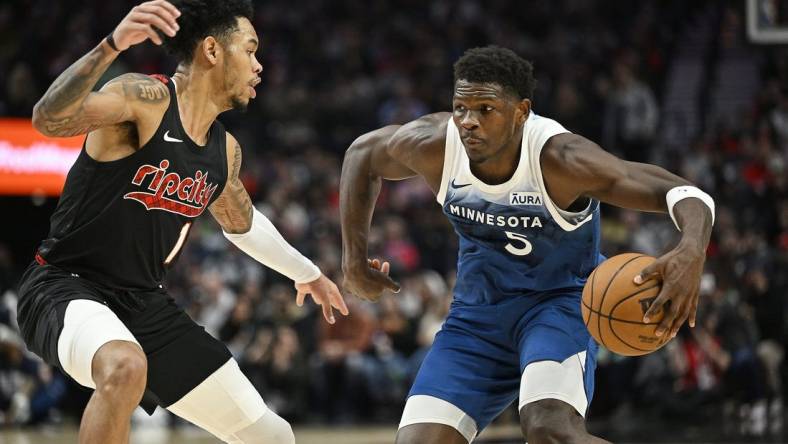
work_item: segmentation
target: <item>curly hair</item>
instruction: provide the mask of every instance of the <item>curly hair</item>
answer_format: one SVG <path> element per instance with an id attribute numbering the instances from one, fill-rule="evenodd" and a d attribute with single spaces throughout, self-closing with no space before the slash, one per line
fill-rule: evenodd
<path id="1" fill-rule="evenodd" d="M 237 29 L 237 17 L 245 17 L 251 21 L 253 17 L 253 9 L 250 0 L 171 0 L 171 2 L 181 13 L 178 22 L 180 28 L 175 36 L 171 38 L 159 32 L 163 39 L 163 45 L 167 52 L 174 56 L 178 63 L 190 64 L 194 50 L 201 40 L 208 36 L 213 36 L 222 43 L 226 43 L 228 37 Z"/>
<path id="2" fill-rule="evenodd" d="M 533 75 L 533 66 L 531 62 L 525 60 L 509 49 L 496 46 L 489 46 L 469 49 L 463 55 L 454 65 L 454 83 L 461 79 L 469 82 L 480 83 L 495 83 L 522 99 L 532 99 L 533 92 L 536 82 Z"/>

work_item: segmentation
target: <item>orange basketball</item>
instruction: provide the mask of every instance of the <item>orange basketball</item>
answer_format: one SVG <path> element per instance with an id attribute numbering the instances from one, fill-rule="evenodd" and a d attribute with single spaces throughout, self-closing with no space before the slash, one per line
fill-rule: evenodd
<path id="1" fill-rule="evenodd" d="M 655 257 L 634 253 L 626 253 L 609 258 L 598 266 L 589 277 L 583 290 L 581 308 L 584 321 L 589 331 L 596 341 L 608 349 L 620 355 L 631 356 L 643 355 L 654 351 L 666 344 L 670 336 L 666 333 L 660 338 L 653 333 L 664 315 L 661 311 L 647 323 L 643 323 L 643 316 L 660 291 L 661 283 L 655 280 L 650 280 L 640 285 L 634 284 L 633 279 L 646 267 L 655 261 Z"/>

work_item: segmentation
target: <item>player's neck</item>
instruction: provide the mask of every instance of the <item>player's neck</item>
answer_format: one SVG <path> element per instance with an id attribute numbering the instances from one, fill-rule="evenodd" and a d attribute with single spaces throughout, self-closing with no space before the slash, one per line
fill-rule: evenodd
<path id="1" fill-rule="evenodd" d="M 206 144 L 210 127 L 220 112 L 227 110 L 224 105 L 225 99 L 214 91 L 214 86 L 216 82 L 212 80 L 209 74 L 195 70 L 183 70 L 180 66 L 175 75 L 179 113 L 182 125 L 189 137 L 200 145 Z"/>
<path id="2" fill-rule="evenodd" d="M 521 154 L 523 131 L 522 126 L 514 135 L 506 146 L 493 156 L 481 162 L 470 162 L 470 168 L 472 173 L 476 178 L 489 185 L 496 185 L 504 183 L 511 179 L 515 173 L 518 167 Z"/>

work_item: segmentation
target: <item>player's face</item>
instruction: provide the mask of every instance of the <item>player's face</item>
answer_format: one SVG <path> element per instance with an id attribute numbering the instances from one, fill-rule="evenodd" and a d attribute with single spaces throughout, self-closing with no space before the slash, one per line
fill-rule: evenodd
<path id="1" fill-rule="evenodd" d="M 469 82 L 461 79 L 456 82 L 453 100 L 453 118 L 468 156 L 472 162 L 480 163 L 495 157 L 508 147 L 520 147 L 513 139 L 527 117 L 530 107 L 530 100 L 519 100 L 499 85 L 494 83 L 479 83 Z"/>
<path id="2" fill-rule="evenodd" d="M 259 76 L 263 68 L 256 58 L 256 53 L 259 43 L 256 32 L 247 18 L 238 18 L 238 30 L 230 35 L 230 42 L 226 45 L 224 70 L 225 88 L 230 97 L 230 102 L 233 109 L 246 109 L 250 100 L 256 96 L 255 88 L 261 81 Z"/>

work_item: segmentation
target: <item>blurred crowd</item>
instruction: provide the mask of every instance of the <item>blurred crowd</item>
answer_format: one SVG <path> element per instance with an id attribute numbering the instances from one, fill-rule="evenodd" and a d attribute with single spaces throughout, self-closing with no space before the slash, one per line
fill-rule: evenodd
<path id="1" fill-rule="evenodd" d="M 406 122 L 426 113 L 450 109 L 452 63 L 469 47 L 493 43 L 511 48 L 534 62 L 538 84 L 533 109 L 629 160 L 655 162 L 697 183 L 717 200 L 716 224 L 709 248 L 696 329 L 685 328 L 664 349 L 642 358 L 623 358 L 601 349 L 592 419 L 668 417 L 687 422 L 724 417 L 737 433 L 760 435 L 781 432 L 785 386 L 786 300 L 788 282 L 788 53 L 779 47 L 756 47 L 746 43 L 740 2 L 557 0 L 524 4 L 500 0 L 400 0 L 312 0 L 300 2 L 273 0 L 256 5 L 255 25 L 262 41 L 260 57 L 265 68 L 260 95 L 245 114 L 231 112 L 220 117 L 245 148 L 242 178 L 258 208 L 276 224 L 290 242 L 317 262 L 324 272 L 341 284 L 338 188 L 343 151 L 360 134 L 383 125 Z M 370 256 L 392 261 L 392 275 L 402 283 L 402 291 L 372 304 L 347 297 L 351 315 L 328 327 L 314 306 L 295 307 L 292 283 L 246 257 L 225 240 L 217 226 L 207 218 L 197 225 L 167 282 L 170 292 L 206 330 L 226 342 L 243 369 L 273 409 L 294 422 L 396 422 L 410 382 L 450 306 L 458 240 L 421 179 L 386 184 L 377 205 L 370 237 Z M 99 41 L 126 12 L 132 3 L 83 0 L 79 6 L 40 1 L 0 3 L 0 115 L 25 117 L 54 77 Z M 14 330 L 15 281 L 29 257 L 13 257 L 0 247 L 0 423 L 16 424 L 57 419 L 75 386 L 26 352 Z M 711 38 L 697 60 L 711 72 L 693 100 L 704 118 L 681 145 L 665 140 L 668 92 L 684 79 L 669 75 L 684 47 L 683 30 L 708 26 Z M 635 250 L 658 256 L 675 244 L 679 234 L 668 217 L 604 207 L 603 252 L 608 255 Z M 726 54 L 736 49 L 744 51 L 755 75 L 752 94 L 719 111 L 710 98 L 722 81 L 711 68 Z M 174 67 L 162 51 L 145 44 L 121 56 L 103 80 L 127 71 L 172 73 Z"/>

